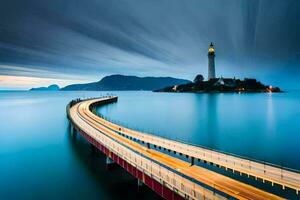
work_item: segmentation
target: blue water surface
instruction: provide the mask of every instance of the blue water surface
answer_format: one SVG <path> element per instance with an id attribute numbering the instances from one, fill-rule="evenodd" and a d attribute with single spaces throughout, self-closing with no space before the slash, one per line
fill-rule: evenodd
<path id="1" fill-rule="evenodd" d="M 116 122 L 135 129 L 159 135 L 164 137 L 182 141 L 202 146 L 237 155 L 294 169 L 300 170 L 300 91 L 291 91 L 284 93 L 275 93 L 223 94 L 203 94 L 181 93 L 163 93 L 141 92 L 131 92 L 121 93 L 118 103 L 113 104 L 101 107 L 97 110 L 103 115 Z"/>
<path id="2" fill-rule="evenodd" d="M 69 132 L 68 121 L 66 117 L 66 106 L 69 101 L 75 98 L 84 98 L 104 95 L 107 93 L 91 92 L 0 92 L 0 199 L 94 199 L 156 199 L 160 198 L 146 187 L 139 191 L 136 180 L 119 167 L 111 169 L 106 169 L 105 158 L 100 152 L 92 153 L 90 146 L 85 140 L 78 135 L 74 139 Z"/>
<path id="3" fill-rule="evenodd" d="M 254 159 L 300 170 L 300 92 L 296 91 L 273 94 L 220 94 L 156 93 L 139 91 L 129 92 L 1 92 L 0 93 L 0 199 L 109 199 L 147 199 L 159 198 L 146 188 L 144 192 L 138 192 L 136 181 L 121 169 L 106 170 L 105 157 L 99 153 L 95 154 L 91 153 L 90 145 L 81 137 L 73 138 L 69 135 L 68 122 L 65 112 L 65 106 L 71 99 L 93 97 L 109 94 L 119 95 L 119 102 L 98 108 L 99 112 L 111 120 L 126 126 L 172 139 L 179 140 Z"/>

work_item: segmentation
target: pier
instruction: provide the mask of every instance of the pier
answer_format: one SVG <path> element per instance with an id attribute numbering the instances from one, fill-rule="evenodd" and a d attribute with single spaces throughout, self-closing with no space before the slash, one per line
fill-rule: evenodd
<path id="1" fill-rule="evenodd" d="M 129 129 L 108 121 L 98 116 L 93 112 L 97 106 L 108 104 L 117 101 L 119 97 L 113 96 L 106 97 L 83 100 L 78 99 L 71 102 L 67 107 L 67 114 L 71 124 L 73 133 L 78 132 L 90 143 L 106 155 L 108 163 L 116 163 L 138 179 L 139 185 L 146 185 L 165 199 L 228 199 L 232 198 L 241 199 L 283 199 L 278 196 L 241 182 L 195 164 L 195 160 L 199 160 L 229 170 L 257 178 L 276 184 L 281 185 L 283 189 L 287 187 L 294 190 L 297 194 L 300 189 L 300 173 L 270 164 L 263 163 L 215 151 L 192 145 L 160 137 Z M 166 151 L 185 156 L 189 161 L 184 160 L 159 150 L 164 148 Z"/>

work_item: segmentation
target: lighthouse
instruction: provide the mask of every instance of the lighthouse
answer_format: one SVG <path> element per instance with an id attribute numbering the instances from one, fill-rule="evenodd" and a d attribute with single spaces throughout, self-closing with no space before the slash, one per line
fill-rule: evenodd
<path id="1" fill-rule="evenodd" d="M 211 43 L 208 50 L 208 80 L 216 78 L 215 75 L 215 51 L 213 43 L 211 41 Z"/>

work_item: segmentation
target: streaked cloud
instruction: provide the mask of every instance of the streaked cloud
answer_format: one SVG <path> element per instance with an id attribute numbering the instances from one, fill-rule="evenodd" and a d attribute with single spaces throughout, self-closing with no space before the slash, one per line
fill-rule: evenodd
<path id="1" fill-rule="evenodd" d="M 50 78 L 40 78 L 36 77 L 18 76 L 6 76 L 0 75 L 0 90 L 9 90 L 13 89 L 22 90 L 26 89 L 25 90 L 29 89 L 33 87 L 40 87 L 44 86 L 45 87 L 55 83 L 61 86 L 65 86 L 69 84 L 76 83 L 83 83 L 87 81 L 77 80 L 58 79 Z"/>
<path id="2" fill-rule="evenodd" d="M 70 0 L 28 0 L 24 1 L 16 0 L 3 0 L 0 5 L 0 75 L 52 78 L 69 79 L 97 80 L 106 75 L 118 73 L 145 76 L 173 76 L 192 79 L 197 72 L 206 75 L 207 57 L 207 47 L 210 41 L 216 42 L 217 54 L 217 74 L 227 76 L 249 76 L 261 78 L 269 81 L 268 77 L 273 76 L 280 77 L 284 81 L 288 78 L 296 79 L 295 74 L 289 71 L 299 72 L 300 32 L 299 10 L 300 6 L 300 0 L 247 0 L 243 1 L 229 0 L 196 0 L 184 1 L 180 0 L 162 1 L 130 0 L 126 1 L 114 0 L 107 1 L 97 0 L 82 1 Z"/>

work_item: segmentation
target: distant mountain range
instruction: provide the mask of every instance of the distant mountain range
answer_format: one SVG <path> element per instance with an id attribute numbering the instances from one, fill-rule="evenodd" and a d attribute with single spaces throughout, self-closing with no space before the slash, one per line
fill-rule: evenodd
<path id="1" fill-rule="evenodd" d="M 67 91 L 80 90 L 103 91 L 113 91 L 120 90 L 118 91 L 133 90 L 150 90 L 150 91 L 178 84 L 183 84 L 190 83 L 190 81 L 188 80 L 172 78 L 173 77 L 139 77 L 135 76 L 115 75 L 110 75 L 112 76 L 107 76 L 103 78 L 99 81 L 85 84 L 75 84 L 67 86 L 61 89 L 62 90 Z"/>
<path id="2" fill-rule="evenodd" d="M 65 91 L 74 91 L 81 90 L 86 91 L 84 90 L 91 91 L 116 91 L 137 90 L 144 90 L 151 91 L 156 90 L 170 86 L 174 85 L 185 84 L 192 82 L 184 79 L 180 79 L 169 77 L 139 77 L 135 76 L 115 75 L 111 75 L 103 78 L 100 81 L 83 84 L 72 84 L 60 89 L 60 90 Z M 33 88 L 30 90 L 49 90 L 50 85 L 48 88 Z"/>
<path id="3" fill-rule="evenodd" d="M 54 84 L 52 85 L 51 85 L 47 87 L 41 87 L 35 88 L 31 88 L 30 91 L 56 91 L 60 90 L 59 86 L 55 84 Z"/>

